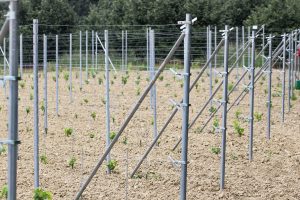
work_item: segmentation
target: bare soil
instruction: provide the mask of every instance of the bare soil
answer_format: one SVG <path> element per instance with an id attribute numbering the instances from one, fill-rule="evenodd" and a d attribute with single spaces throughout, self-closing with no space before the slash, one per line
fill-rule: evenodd
<path id="1" fill-rule="evenodd" d="M 266 99 L 267 79 L 258 81 L 255 90 L 255 112 L 263 113 L 261 122 L 255 119 L 254 130 L 254 159 L 251 163 L 248 159 L 248 144 L 249 126 L 246 118 L 249 114 L 249 94 L 239 105 L 234 107 L 228 114 L 228 119 L 226 173 L 226 187 L 224 191 L 219 190 L 220 155 L 212 152 L 212 147 L 220 147 L 221 135 L 217 130 L 214 134 L 211 122 L 201 133 L 199 130 L 210 114 L 208 108 L 189 132 L 188 171 L 188 199 L 256 199 L 300 199 L 300 91 L 295 91 L 298 100 L 292 100 L 292 107 L 289 113 L 286 100 L 286 118 L 284 123 L 281 122 L 281 74 L 277 70 L 273 74 L 273 87 L 271 129 L 271 140 L 266 140 L 267 114 Z M 79 85 L 79 72 L 73 72 L 73 101 L 70 102 L 68 87 L 69 83 L 64 79 L 65 72 L 60 73 L 59 86 L 59 116 L 56 116 L 55 105 L 55 72 L 48 72 L 48 134 L 44 134 L 44 122 L 43 111 L 39 108 L 40 155 L 46 155 L 48 164 L 40 163 L 40 181 L 41 187 L 53 193 L 53 199 L 74 199 L 75 195 L 94 167 L 105 150 L 105 96 L 104 73 L 100 71 L 94 79 L 91 75 L 88 84 L 83 81 L 83 87 L 81 92 Z M 111 152 L 111 158 L 117 160 L 118 164 L 115 171 L 111 174 L 106 174 L 106 167 L 104 163 L 84 193 L 83 199 L 126 199 L 126 184 L 128 188 L 128 199 L 179 199 L 180 169 L 171 163 L 169 157 L 180 161 L 180 148 L 174 151 L 172 149 L 181 134 L 181 112 L 179 111 L 162 136 L 157 147 L 151 152 L 146 161 L 142 165 L 136 177 L 126 181 L 127 167 L 129 175 L 153 139 L 152 113 L 149 94 Z M 22 143 L 19 147 L 17 199 L 33 199 L 33 102 L 30 98 L 33 93 L 33 77 L 31 73 L 26 73 L 22 81 L 24 88 L 19 85 L 19 137 Z M 124 72 L 110 73 L 111 83 L 111 131 L 117 132 L 132 107 L 147 84 L 148 72 L 130 72 L 126 86 L 122 84 L 122 76 L 126 76 Z M 158 127 L 159 131 L 172 111 L 172 104 L 169 99 L 180 102 L 183 92 L 181 87 L 182 81 L 174 78 L 170 71 L 165 71 L 162 79 L 157 82 Z M 209 77 L 205 74 L 191 94 L 190 120 L 191 121 L 209 97 Z M 3 88 L 1 89 L 0 134 L 0 138 L 7 138 L 7 103 Z M 7 152 L 0 155 L 0 187 L 6 184 L 7 174 Z M 242 114 L 238 120 L 244 131 L 242 136 L 237 135 L 233 127 L 233 121 L 237 120 L 235 114 L 238 109 Z M 40 108 L 43 100 L 43 75 L 39 80 L 39 90 Z M 244 88 L 241 84 L 229 99 L 231 103 Z M 73 155 L 76 159 L 74 169 L 68 166 L 68 161 Z M 71 137 L 67 137 L 64 132 L 64 128 L 70 128 L 74 130 Z M 234 82 L 236 72 L 232 73 L 230 82 Z M 216 117 L 221 125 L 221 111 Z M 197 70 L 193 70 L 192 81 L 196 76 Z M 93 112 L 97 113 L 95 120 L 90 116 Z M 221 91 L 216 95 L 217 99 L 223 96 Z M 26 107 L 30 108 L 30 113 L 26 115 Z M 102 84 L 98 85 L 98 78 L 103 80 Z M 219 84 L 222 79 L 218 78 Z"/>

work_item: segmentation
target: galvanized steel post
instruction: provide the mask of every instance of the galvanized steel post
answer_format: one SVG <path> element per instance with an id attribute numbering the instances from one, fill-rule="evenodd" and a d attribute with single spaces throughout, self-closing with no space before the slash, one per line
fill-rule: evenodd
<path id="1" fill-rule="evenodd" d="M 291 89 L 292 91 L 291 80 L 291 67 L 293 62 L 292 47 L 292 32 L 289 36 L 289 61 L 288 76 L 288 112 L 290 112 L 291 104 L 291 91 L 292 93 Z"/>
<path id="2" fill-rule="evenodd" d="M 20 76 L 22 80 L 23 74 L 23 34 L 21 34 L 20 37 L 19 45 L 21 46 L 19 46 L 20 50 L 19 52 L 20 54 Z"/>
<path id="3" fill-rule="evenodd" d="M 154 77 L 155 75 L 155 37 L 154 30 L 150 30 L 149 35 L 149 63 L 150 77 L 151 81 Z M 155 83 L 151 89 L 151 107 L 153 111 L 153 134 L 154 140 L 157 136 L 157 112 L 156 93 L 156 85 Z"/>
<path id="4" fill-rule="evenodd" d="M 17 175 L 17 168 L 18 146 L 18 142 L 17 144 L 18 138 L 18 50 L 17 46 L 18 34 L 18 23 L 17 16 L 18 6 L 18 1 L 10 1 L 9 12 L 9 56 L 9 75 L 16 78 L 10 82 L 9 86 L 8 111 L 8 140 L 14 141 L 14 144 L 9 144 L 8 147 L 8 200 L 16 200 Z"/>
<path id="5" fill-rule="evenodd" d="M 59 91 L 58 93 L 59 85 L 59 56 L 58 41 L 58 35 L 56 35 L 56 114 L 58 117 L 59 109 Z"/>
<path id="6" fill-rule="evenodd" d="M 271 129 L 271 109 L 272 105 L 271 96 L 272 90 L 271 92 L 272 84 L 272 35 L 270 34 L 268 39 L 269 47 L 269 65 L 267 73 L 268 73 L 268 99 L 267 104 L 268 108 L 267 119 L 267 137 L 268 141 L 270 139 Z"/>
<path id="7" fill-rule="evenodd" d="M 286 73 L 285 69 L 286 63 L 286 34 L 285 34 L 281 37 L 283 37 L 283 50 L 282 67 L 282 122 L 284 122 L 285 118 L 285 94 L 286 84 L 285 86 L 286 78 Z"/>
<path id="8" fill-rule="evenodd" d="M 69 92 L 70 102 L 74 101 L 73 100 L 72 93 L 72 34 L 70 34 L 69 39 L 70 40 L 69 43 L 70 47 L 69 45 Z"/>
<path id="9" fill-rule="evenodd" d="M 86 31 L 86 81 L 88 81 L 88 63 L 89 65 L 88 58 L 88 31 Z"/>
<path id="10" fill-rule="evenodd" d="M 44 126 L 45 132 L 47 135 L 48 127 L 48 120 L 47 118 L 48 114 L 47 109 L 48 111 L 48 107 L 47 90 L 47 58 L 47 37 L 48 36 L 44 35 L 43 40 L 44 43 L 43 44 L 44 49 L 43 50 L 43 60 L 44 78 Z"/>
<path id="11" fill-rule="evenodd" d="M 79 60 L 80 74 L 79 73 L 80 81 L 80 91 L 82 88 L 82 31 L 80 31 L 79 34 Z"/>
<path id="12" fill-rule="evenodd" d="M 226 144 L 227 124 L 227 113 L 228 93 L 228 61 L 229 49 L 228 26 L 225 26 L 224 35 L 225 42 L 224 45 L 224 63 L 223 82 L 223 98 L 222 102 L 221 102 L 223 106 L 222 123 L 222 128 L 221 126 L 222 134 L 221 153 L 221 172 L 220 185 L 220 189 L 223 190 L 225 186 L 225 174 L 226 154 Z"/>
<path id="13" fill-rule="evenodd" d="M 105 77 L 106 81 L 105 85 L 106 91 L 106 150 L 110 145 L 111 141 L 110 140 L 110 102 L 109 79 L 109 70 L 110 72 L 109 65 L 110 65 L 109 60 L 109 47 L 108 32 L 106 29 L 104 33 L 105 41 Z M 106 158 L 107 163 L 109 163 L 111 159 L 110 157 L 110 153 L 109 152 Z M 110 170 L 107 166 L 107 173 L 110 173 Z"/>
<path id="14" fill-rule="evenodd" d="M 38 61 L 38 20 L 34 18 L 33 23 L 33 61 L 34 67 L 33 65 L 34 75 L 34 106 L 33 104 L 34 110 L 34 187 L 35 189 L 39 187 L 39 119 L 38 108 L 39 104 L 38 95 L 38 70 L 39 66 Z"/>
<path id="15" fill-rule="evenodd" d="M 252 35 L 251 40 L 252 44 L 251 61 L 250 69 L 251 77 L 251 82 L 249 87 L 250 93 L 250 108 L 249 121 L 250 125 L 249 132 L 249 160 L 252 161 L 253 159 L 253 135 L 254 111 L 254 93 L 255 75 L 255 32 L 256 31 L 252 30 Z"/>
<path id="16" fill-rule="evenodd" d="M 185 26 L 184 51 L 184 84 L 183 88 L 184 90 L 182 106 L 182 141 L 181 170 L 180 191 L 180 200 L 186 200 L 187 186 L 187 169 L 188 157 L 187 159 L 188 153 L 188 135 L 189 113 L 189 102 L 190 80 L 190 70 L 191 62 L 190 58 L 191 52 L 190 45 L 191 47 L 191 25 L 192 21 L 191 16 L 190 14 L 186 14 Z"/>

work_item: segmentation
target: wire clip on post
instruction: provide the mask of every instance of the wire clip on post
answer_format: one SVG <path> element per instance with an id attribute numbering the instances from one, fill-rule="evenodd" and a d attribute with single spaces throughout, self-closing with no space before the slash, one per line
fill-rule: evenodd
<path id="1" fill-rule="evenodd" d="M 3 144 L 6 145 L 18 145 L 22 143 L 18 140 L 14 140 L 0 139 L 0 150 Z"/>
<path id="2" fill-rule="evenodd" d="M 178 160 L 174 160 L 171 156 L 168 156 L 168 157 L 172 164 L 174 168 L 180 168 L 182 164 L 183 165 L 186 165 L 187 163 L 183 161 Z"/>
<path id="3" fill-rule="evenodd" d="M 219 104 L 217 105 L 222 105 L 227 102 L 224 101 L 219 99 L 217 99 L 213 98 L 213 101 L 217 103 Z"/>
<path id="4" fill-rule="evenodd" d="M 183 79 L 183 78 L 182 74 L 177 72 L 172 68 L 168 69 L 179 79 Z"/>
<path id="5" fill-rule="evenodd" d="M 227 72 L 223 71 L 221 72 L 215 69 L 214 68 L 214 72 L 220 77 L 224 77 L 224 75 L 229 74 Z"/>
<path id="6" fill-rule="evenodd" d="M 197 21 L 197 17 L 193 19 L 191 20 L 193 21 L 178 21 L 178 24 L 183 26 L 180 27 L 181 31 L 182 30 L 186 28 L 186 24 L 192 24 L 192 25 Z"/>
<path id="7" fill-rule="evenodd" d="M 235 29 L 233 27 L 228 30 L 220 30 L 218 31 L 222 33 L 222 38 L 225 39 L 225 32 L 230 32 Z"/>
<path id="8" fill-rule="evenodd" d="M 170 102 L 178 109 L 182 109 L 182 108 L 181 104 L 172 99 L 170 99 Z"/>
<path id="9" fill-rule="evenodd" d="M 4 87 L 6 85 L 6 81 L 17 81 L 21 80 L 21 77 L 9 76 L 3 76 L 5 77 L 0 77 L 0 86 Z"/>

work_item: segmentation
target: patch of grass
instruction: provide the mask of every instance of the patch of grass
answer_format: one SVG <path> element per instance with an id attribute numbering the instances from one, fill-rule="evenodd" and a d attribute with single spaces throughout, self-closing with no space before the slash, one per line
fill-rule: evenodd
<path id="1" fill-rule="evenodd" d="M 293 91 L 291 98 L 292 101 L 296 101 L 297 99 L 297 97 L 295 93 Z"/>
<path id="2" fill-rule="evenodd" d="M 239 121 L 238 120 L 234 120 L 233 123 L 233 127 L 235 131 L 236 135 L 237 133 L 240 138 L 242 136 L 244 132 L 244 128 L 241 127 Z"/>
<path id="3" fill-rule="evenodd" d="M 256 121 L 258 122 L 262 120 L 262 118 L 263 114 L 258 112 L 255 112 L 254 115 Z"/>
<path id="4" fill-rule="evenodd" d="M 213 121 L 213 133 L 215 133 L 216 129 L 220 128 L 219 127 L 219 119 L 215 118 Z"/>
<path id="5" fill-rule="evenodd" d="M 141 92 L 141 89 L 139 87 L 136 92 L 136 95 L 139 96 Z"/>
<path id="6" fill-rule="evenodd" d="M 44 154 L 40 156 L 40 159 L 41 163 L 46 164 L 48 164 L 48 160 L 46 155 Z"/>
<path id="7" fill-rule="evenodd" d="M 128 140 L 126 136 L 123 138 L 123 139 L 122 143 L 126 145 L 128 144 Z"/>
<path id="8" fill-rule="evenodd" d="M 65 128 L 64 131 L 65 135 L 68 137 L 72 135 L 73 131 L 73 129 L 71 128 Z"/>
<path id="9" fill-rule="evenodd" d="M 217 109 L 216 108 L 212 106 L 213 107 L 210 107 L 209 111 L 211 114 L 216 112 Z"/>
<path id="10" fill-rule="evenodd" d="M 91 116 L 95 122 L 96 116 L 96 112 L 92 112 L 91 115 Z"/>
<path id="11" fill-rule="evenodd" d="M 0 145 L 0 155 L 4 154 L 6 151 L 6 147 L 2 145 Z"/>
<path id="12" fill-rule="evenodd" d="M 110 160 L 107 164 L 107 166 L 110 171 L 114 171 L 117 166 L 117 161 L 115 160 Z"/>
<path id="13" fill-rule="evenodd" d="M 69 79 L 69 74 L 68 73 L 64 73 L 64 77 L 65 81 L 68 81 Z"/>
<path id="14" fill-rule="evenodd" d="M 5 185 L 1 188 L 0 194 L 0 198 L 3 199 L 7 199 L 8 197 L 8 187 L 9 186 Z"/>
<path id="15" fill-rule="evenodd" d="M 238 109 L 235 113 L 236 120 L 237 119 L 239 119 L 241 114 L 243 113 L 239 110 Z"/>
<path id="16" fill-rule="evenodd" d="M 103 82 L 103 80 L 100 76 L 98 79 L 98 83 L 100 86 Z"/>
<path id="17" fill-rule="evenodd" d="M 40 188 L 38 188 L 34 190 L 34 194 L 33 199 L 36 200 L 52 200 L 52 194 L 48 191 L 44 190 Z"/>
<path id="18" fill-rule="evenodd" d="M 27 116 L 30 112 L 30 107 L 26 107 L 25 112 L 26 110 L 26 114 Z"/>
<path id="19" fill-rule="evenodd" d="M 124 76 L 126 77 L 122 76 L 121 81 L 123 85 L 126 85 L 128 80 L 128 76 Z"/>
<path id="20" fill-rule="evenodd" d="M 218 155 L 218 153 L 219 155 L 221 151 L 220 147 L 212 147 L 211 150 L 211 152 Z"/>
<path id="21" fill-rule="evenodd" d="M 20 86 L 23 90 L 25 86 L 25 83 L 24 82 L 20 82 Z"/>
<path id="22" fill-rule="evenodd" d="M 229 83 L 228 86 L 228 91 L 232 91 L 234 86 L 232 83 Z"/>
<path id="23" fill-rule="evenodd" d="M 76 159 L 73 155 L 69 160 L 68 162 L 68 166 L 72 168 L 73 170 L 76 163 Z"/>
<path id="24" fill-rule="evenodd" d="M 42 102 L 42 106 L 41 104 L 40 108 L 44 115 L 45 112 L 45 109 L 44 102 Z"/>
<path id="25" fill-rule="evenodd" d="M 277 93 L 272 93 L 272 97 L 281 97 L 281 93 L 279 92 L 275 92 Z"/>
<path id="26" fill-rule="evenodd" d="M 110 137 L 109 135 L 110 140 L 113 140 L 115 138 L 116 134 L 117 133 L 113 131 L 111 132 L 110 133 Z"/>

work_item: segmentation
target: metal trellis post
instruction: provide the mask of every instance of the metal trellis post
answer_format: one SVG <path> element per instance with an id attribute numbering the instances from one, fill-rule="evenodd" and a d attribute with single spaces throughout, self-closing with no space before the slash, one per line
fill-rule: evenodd
<path id="1" fill-rule="evenodd" d="M 70 40 L 69 43 L 70 47 L 69 45 L 69 88 L 70 102 L 74 101 L 73 100 L 72 93 L 72 34 L 70 34 L 69 39 Z"/>
<path id="2" fill-rule="evenodd" d="M 211 55 L 212 41 L 212 33 L 210 29 L 210 25 L 208 28 L 208 51 L 207 60 L 209 59 Z M 210 84 L 210 96 L 212 96 L 213 79 L 212 66 L 212 62 L 210 62 L 209 65 L 209 74 L 210 80 L 209 78 Z M 212 106 L 213 101 L 211 99 L 211 108 Z"/>
<path id="3" fill-rule="evenodd" d="M 98 32 L 96 32 L 95 43 L 95 67 L 98 72 L 98 42 L 97 38 L 98 36 Z"/>
<path id="4" fill-rule="evenodd" d="M 236 59 L 238 59 L 239 55 L 239 29 L 240 28 L 236 27 Z M 237 62 L 237 63 L 236 69 L 237 67 L 236 71 L 237 70 L 236 78 L 239 79 L 239 62 Z"/>
<path id="5" fill-rule="evenodd" d="M 45 132 L 47 135 L 48 127 L 48 120 L 47 118 L 48 114 L 47 109 L 48 111 L 48 107 L 47 90 L 47 59 L 47 37 L 45 34 L 43 38 L 44 40 L 44 45 L 43 43 L 44 48 L 43 57 L 44 77 L 44 126 Z"/>
<path id="6" fill-rule="evenodd" d="M 180 200 L 186 200 L 187 186 L 187 166 L 188 158 L 187 160 L 188 152 L 188 134 L 189 112 L 189 102 L 190 80 L 190 70 L 191 62 L 190 58 L 191 52 L 190 46 L 191 48 L 191 16 L 190 14 L 186 14 L 185 28 L 184 49 L 184 75 L 183 73 L 184 79 L 184 90 L 182 106 L 182 141 L 181 170 L 180 191 Z"/>
<path id="7" fill-rule="evenodd" d="M 17 175 L 17 168 L 18 146 L 18 60 L 17 62 L 18 54 L 17 42 L 18 28 L 17 14 L 18 6 L 18 1 L 10 1 L 9 12 L 9 56 L 9 75 L 15 79 L 10 81 L 9 88 L 9 96 L 8 103 L 9 101 L 8 110 L 8 139 L 13 143 L 8 145 L 8 200 L 16 200 Z"/>
<path id="8" fill-rule="evenodd" d="M 270 139 L 271 129 L 271 109 L 272 105 L 271 96 L 272 90 L 271 92 L 272 84 L 272 35 L 270 34 L 268 39 L 269 45 L 269 67 L 267 72 L 268 74 L 268 99 L 267 104 L 268 108 L 267 121 L 267 136 L 266 136 L 268 140 Z"/>
<path id="9" fill-rule="evenodd" d="M 3 76 L 6 76 L 6 70 L 7 66 L 6 59 L 6 38 L 4 38 L 3 41 Z M 6 86 L 5 84 L 4 86 L 4 91 L 5 97 L 7 97 Z"/>
<path id="10" fill-rule="evenodd" d="M 91 43 L 92 47 L 92 53 L 91 51 L 92 57 L 92 70 L 94 70 L 95 66 L 95 57 L 94 53 L 95 55 L 94 48 L 94 43 L 95 33 L 93 29 L 92 32 L 92 45 Z"/>
<path id="11" fill-rule="evenodd" d="M 33 49 L 34 79 L 34 128 L 34 187 L 35 189 L 39 187 L 39 119 L 38 108 L 39 104 L 38 95 L 38 49 L 38 20 L 34 18 L 33 23 Z"/>
<path id="12" fill-rule="evenodd" d="M 108 59 L 109 53 L 109 47 L 108 32 L 106 29 L 104 33 L 105 41 L 105 71 L 106 85 L 105 83 L 106 91 L 106 150 L 110 145 L 110 108 L 109 83 L 109 70 L 110 72 L 109 66 L 110 64 Z M 106 158 L 107 163 L 109 163 L 111 159 L 110 157 L 110 153 L 109 153 Z M 110 173 L 110 170 L 107 166 L 107 173 Z"/>
<path id="13" fill-rule="evenodd" d="M 126 29 L 125 34 L 125 69 L 127 72 L 128 68 L 128 32 Z"/>
<path id="14" fill-rule="evenodd" d="M 252 161 L 253 159 L 253 128 L 254 118 L 253 120 L 254 114 L 254 93 L 255 75 L 255 32 L 256 31 L 252 30 L 252 35 L 251 39 L 252 44 L 251 63 L 250 67 L 251 79 L 251 83 L 249 87 L 250 93 L 250 106 L 249 121 L 250 125 L 249 132 L 249 160 Z"/>
<path id="15" fill-rule="evenodd" d="M 154 77 L 155 75 L 155 37 L 154 30 L 150 30 L 149 35 L 149 61 L 150 77 L 151 81 Z M 155 83 L 151 89 L 151 105 L 153 112 L 153 128 L 154 134 L 153 132 L 154 140 L 157 136 L 157 112 L 156 93 L 156 85 Z"/>
<path id="16" fill-rule="evenodd" d="M 293 62 L 292 47 L 292 32 L 289 36 L 289 58 L 288 73 L 288 112 L 290 112 L 291 104 L 291 87 L 292 89 L 291 82 L 291 67 Z"/>
<path id="17" fill-rule="evenodd" d="M 226 154 L 226 144 L 227 124 L 227 113 L 228 93 L 228 58 L 229 50 L 228 31 L 228 26 L 225 26 L 224 39 L 225 39 L 224 48 L 224 62 L 223 89 L 223 99 L 221 103 L 222 103 L 223 107 L 222 126 L 221 128 L 222 132 L 221 154 L 221 172 L 220 185 L 220 189 L 223 190 L 225 186 L 225 174 Z"/>
<path id="18" fill-rule="evenodd" d="M 285 69 L 286 63 L 286 34 L 284 34 L 283 37 L 283 49 L 284 47 L 283 51 L 282 66 L 282 122 L 284 122 L 285 118 L 285 93 L 286 85 L 285 86 L 286 79 L 286 73 Z"/>
<path id="19" fill-rule="evenodd" d="M 86 31 L 86 81 L 88 81 L 88 63 L 89 65 L 88 58 L 88 31 Z"/>
<path id="20" fill-rule="evenodd" d="M 243 25 L 242 27 L 242 47 L 244 50 L 245 46 L 245 29 Z M 242 64 L 243 71 L 245 71 L 245 55 L 243 55 Z M 245 84 L 245 79 L 243 79 L 243 83 Z"/>
<path id="21" fill-rule="evenodd" d="M 79 76 L 80 78 L 80 91 L 82 88 L 82 31 L 80 31 L 79 34 L 79 60 L 80 64 L 79 62 L 80 72 Z"/>
<path id="22" fill-rule="evenodd" d="M 58 93 L 59 85 L 59 57 L 58 42 L 58 35 L 56 35 L 56 114 L 58 117 L 59 109 L 59 91 Z"/>
<path id="23" fill-rule="evenodd" d="M 20 52 L 19 50 L 20 56 L 20 76 L 22 80 L 23 74 L 23 34 L 21 34 L 20 37 L 20 42 L 19 40 L 20 47 L 19 45 L 20 48 Z"/>
<path id="24" fill-rule="evenodd" d="M 121 70 L 124 71 L 124 30 L 122 30 L 122 59 L 121 66 Z"/>

